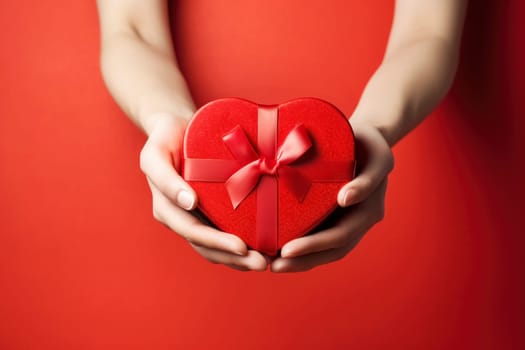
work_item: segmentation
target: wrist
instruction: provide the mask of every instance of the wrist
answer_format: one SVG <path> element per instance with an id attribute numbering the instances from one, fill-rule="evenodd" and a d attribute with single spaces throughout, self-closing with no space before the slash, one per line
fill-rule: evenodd
<path id="1" fill-rule="evenodd" d="M 373 129 L 377 131 L 383 138 L 390 148 L 398 141 L 395 136 L 393 131 L 388 125 L 384 125 L 371 118 L 361 117 L 357 116 L 353 116 L 350 120 L 350 124 L 354 130 L 367 129 Z"/>
<path id="2" fill-rule="evenodd" d="M 137 102 L 132 110 L 132 117 L 147 135 L 151 134 L 152 130 L 159 120 L 169 120 L 178 124 L 185 126 L 192 117 L 195 111 L 195 107 L 190 97 L 169 94 L 164 90 L 144 95 L 137 98 Z"/>
<path id="3" fill-rule="evenodd" d="M 173 124 L 180 126 L 181 130 L 184 130 L 188 122 L 188 119 L 174 114 L 169 112 L 157 112 L 141 116 L 139 119 L 140 126 L 149 137 L 157 127 L 157 125 L 165 125 L 166 123 Z"/>

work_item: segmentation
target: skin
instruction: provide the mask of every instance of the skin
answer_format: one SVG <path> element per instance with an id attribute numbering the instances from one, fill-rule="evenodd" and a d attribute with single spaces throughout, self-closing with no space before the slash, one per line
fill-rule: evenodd
<path id="1" fill-rule="evenodd" d="M 344 186 L 338 194 L 337 201 L 344 210 L 337 222 L 330 228 L 291 241 L 282 248 L 280 257 L 273 260 L 247 247 L 243 241 L 234 235 L 214 229 L 192 214 L 199 201 L 195 193 L 179 174 L 181 161 L 179 157 L 185 126 L 196 110 L 183 76 L 179 70 L 170 34 L 166 0 L 98 0 L 101 31 L 101 64 L 104 80 L 111 94 L 122 109 L 149 137 L 140 154 L 140 166 L 146 177 L 152 193 L 153 215 L 159 221 L 187 240 L 198 253 L 211 262 L 222 264 L 241 271 L 255 270 L 262 271 L 270 267 L 273 272 L 292 272 L 305 271 L 343 258 L 355 247 L 367 231 L 384 217 L 384 203 L 388 174 L 393 170 L 394 162 L 391 148 L 425 118 L 443 98 L 450 87 L 457 67 L 459 47 L 467 0 L 397 0 L 392 28 L 383 61 L 369 81 L 350 120 L 356 138 L 360 168 L 355 179 Z"/>

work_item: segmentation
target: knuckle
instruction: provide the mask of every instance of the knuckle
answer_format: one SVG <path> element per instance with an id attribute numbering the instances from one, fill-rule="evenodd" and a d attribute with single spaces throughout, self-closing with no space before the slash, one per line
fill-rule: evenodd
<path id="1" fill-rule="evenodd" d="M 162 221 L 162 218 L 158 210 L 156 209 L 158 208 L 153 207 L 152 214 L 155 220 L 160 221 Z"/>
<path id="2" fill-rule="evenodd" d="M 150 151 L 147 143 L 142 149 L 140 152 L 139 157 L 139 165 L 142 172 L 146 173 L 148 166 L 150 155 Z"/>

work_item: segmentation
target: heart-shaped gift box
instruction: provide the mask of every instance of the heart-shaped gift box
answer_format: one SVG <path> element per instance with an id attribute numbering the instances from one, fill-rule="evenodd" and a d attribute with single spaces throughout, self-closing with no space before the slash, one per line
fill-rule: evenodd
<path id="1" fill-rule="evenodd" d="M 305 98 L 295 99 L 279 105 L 261 105 L 239 98 L 226 98 L 210 102 L 198 110 L 186 128 L 184 139 L 182 172 L 185 179 L 197 193 L 199 201 L 198 209 L 221 230 L 237 235 L 250 247 L 274 257 L 284 244 L 311 231 L 337 207 L 337 193 L 342 186 L 353 178 L 355 166 L 354 136 L 349 123 L 343 113 L 329 103 L 315 98 Z"/>

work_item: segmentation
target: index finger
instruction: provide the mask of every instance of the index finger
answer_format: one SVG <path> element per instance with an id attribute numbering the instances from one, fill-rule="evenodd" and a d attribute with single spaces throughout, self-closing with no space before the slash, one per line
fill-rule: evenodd
<path id="1" fill-rule="evenodd" d="M 171 229 L 183 237 L 190 242 L 205 247 L 230 252 L 239 255 L 245 255 L 248 249 L 245 243 L 238 237 L 232 234 L 220 231 L 201 222 L 197 217 L 173 204 L 153 185 L 151 185 L 154 201 L 154 210 L 156 218 L 165 224 Z"/>

